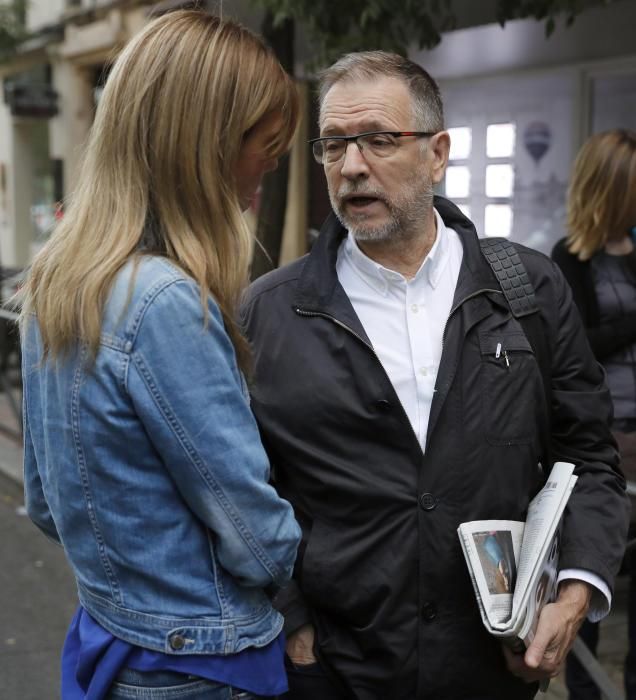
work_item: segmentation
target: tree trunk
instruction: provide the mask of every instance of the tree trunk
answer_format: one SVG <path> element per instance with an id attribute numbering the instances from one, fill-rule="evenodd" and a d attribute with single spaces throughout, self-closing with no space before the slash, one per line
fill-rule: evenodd
<path id="1" fill-rule="evenodd" d="M 287 156 L 281 159 L 279 166 L 275 171 L 267 173 L 263 179 L 260 200 L 256 237 L 258 242 L 255 246 L 251 269 L 251 278 L 255 279 L 278 266 L 279 262 L 287 201 L 287 188 L 289 169 L 289 159 Z M 262 27 L 262 34 L 274 51 L 284 68 L 293 76 L 294 50 L 294 25 L 292 20 L 287 20 L 278 27 L 273 27 L 273 14 L 268 11 L 265 16 Z M 261 246 L 265 249 L 266 253 L 262 251 Z"/>

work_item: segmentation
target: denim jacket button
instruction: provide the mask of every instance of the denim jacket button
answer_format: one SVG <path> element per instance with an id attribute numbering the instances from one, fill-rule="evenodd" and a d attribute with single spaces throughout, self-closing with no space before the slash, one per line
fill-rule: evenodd
<path id="1" fill-rule="evenodd" d="M 186 642 L 184 637 L 179 634 L 174 634 L 169 638 L 169 642 L 170 646 L 173 650 L 180 650 L 184 648 Z"/>

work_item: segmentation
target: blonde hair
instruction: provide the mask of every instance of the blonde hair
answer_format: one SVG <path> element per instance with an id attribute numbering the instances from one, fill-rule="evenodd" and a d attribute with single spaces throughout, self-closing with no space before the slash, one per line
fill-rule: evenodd
<path id="1" fill-rule="evenodd" d="M 236 325 L 235 314 L 240 295 L 247 282 L 251 239 L 240 208 L 234 173 L 244 139 L 267 115 L 280 115 L 281 126 L 267 146 L 267 157 L 277 157 L 290 146 L 299 111 L 297 90 L 273 53 L 258 37 L 239 25 L 199 11 L 175 11 L 152 21 L 122 49 L 106 82 L 90 135 L 77 187 L 62 221 L 34 261 L 22 297 L 22 320 L 34 311 L 40 327 L 45 356 L 60 356 L 78 341 L 85 342 L 95 358 L 98 350 L 103 309 L 115 276 L 129 258 L 148 251 L 171 259 L 199 284 L 204 310 L 208 294 L 214 295 L 243 369 L 249 358 L 247 343 Z"/>
<path id="2" fill-rule="evenodd" d="M 569 251 L 583 261 L 588 260 L 605 246 L 609 236 L 615 233 L 628 233 L 636 224 L 636 132 L 624 129 L 615 129 L 594 135 L 582 146 L 575 160 L 567 198 L 567 244 Z"/>

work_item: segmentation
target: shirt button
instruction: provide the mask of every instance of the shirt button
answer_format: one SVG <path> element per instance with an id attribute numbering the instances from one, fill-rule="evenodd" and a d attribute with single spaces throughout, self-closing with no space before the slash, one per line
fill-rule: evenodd
<path id="1" fill-rule="evenodd" d="M 435 619 L 437 612 L 437 608 L 434 602 L 427 601 L 422 605 L 421 614 L 422 619 L 427 622 L 431 622 Z"/>
<path id="2" fill-rule="evenodd" d="M 184 648 L 186 643 L 185 639 L 182 635 L 178 634 L 174 634 L 169 638 L 169 642 L 170 646 L 173 650 L 180 650 Z"/>
<path id="3" fill-rule="evenodd" d="M 426 367 L 423 367 L 419 369 L 421 375 L 425 377 L 428 375 L 428 371 Z"/>
<path id="4" fill-rule="evenodd" d="M 414 313 L 418 313 L 419 309 L 419 306 L 416 304 L 412 304 L 411 307 L 412 312 Z"/>
<path id="5" fill-rule="evenodd" d="M 437 504 L 437 499 L 430 493 L 422 493 L 419 499 L 419 503 L 421 508 L 426 511 L 430 511 L 436 508 Z"/>

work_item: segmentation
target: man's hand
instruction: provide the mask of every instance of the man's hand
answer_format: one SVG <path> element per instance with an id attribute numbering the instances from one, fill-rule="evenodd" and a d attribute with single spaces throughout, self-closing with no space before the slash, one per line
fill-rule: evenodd
<path id="1" fill-rule="evenodd" d="M 541 612 L 535 636 L 531 644 L 524 654 L 516 654 L 504 647 L 504 652 L 509 670 L 515 675 L 528 682 L 554 677 L 559 673 L 581 625 L 587 614 L 593 588 L 584 582 L 572 580 L 567 580 L 560 583 L 556 603 L 546 605 Z"/>
<path id="2" fill-rule="evenodd" d="M 310 624 L 306 624 L 297 629 L 287 640 L 286 645 L 286 654 L 295 665 L 308 665 L 318 662 L 313 652 L 314 638 L 314 627 Z"/>

